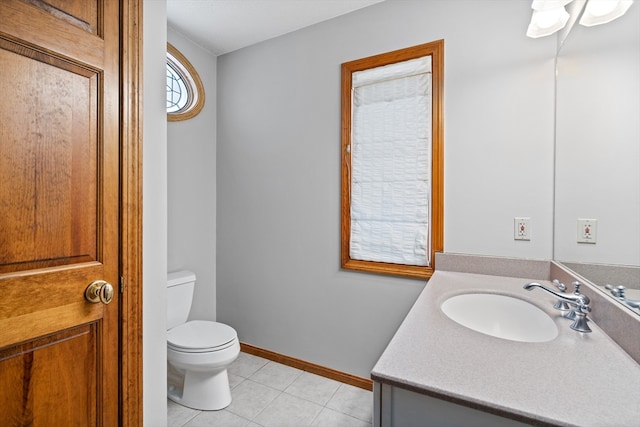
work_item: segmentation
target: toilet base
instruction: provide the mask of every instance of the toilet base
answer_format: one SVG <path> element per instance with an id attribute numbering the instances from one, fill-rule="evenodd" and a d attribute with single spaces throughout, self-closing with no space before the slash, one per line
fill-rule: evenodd
<path id="1" fill-rule="evenodd" d="M 200 410 L 221 410 L 228 406 L 232 401 L 228 378 L 227 369 L 212 373 L 208 372 L 188 371 L 185 372 L 183 391 L 182 396 L 178 396 L 175 390 L 169 390 L 168 397 L 173 401 L 181 405 Z"/>

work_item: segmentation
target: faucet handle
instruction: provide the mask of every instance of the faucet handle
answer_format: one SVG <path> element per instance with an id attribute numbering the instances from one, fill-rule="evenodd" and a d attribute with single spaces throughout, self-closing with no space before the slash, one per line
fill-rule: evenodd
<path id="1" fill-rule="evenodd" d="M 559 310 L 562 311 L 567 311 L 571 310 L 571 308 L 568 303 L 562 300 L 558 299 L 554 305 L 554 308 Z M 565 285 L 555 278 L 552 282 L 552 284 L 558 288 L 560 292 L 564 293 L 567 289 Z"/>
<path id="2" fill-rule="evenodd" d="M 560 291 L 565 292 L 567 288 L 566 287 L 565 285 L 558 280 L 556 279 L 555 278 L 552 282 Z"/>
<path id="3" fill-rule="evenodd" d="M 591 307 L 588 305 L 580 305 L 577 309 L 577 310 L 586 315 L 587 314 L 592 311 Z"/>

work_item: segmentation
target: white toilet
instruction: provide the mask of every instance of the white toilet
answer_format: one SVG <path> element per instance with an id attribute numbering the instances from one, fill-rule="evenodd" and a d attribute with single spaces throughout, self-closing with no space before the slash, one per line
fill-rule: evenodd
<path id="1" fill-rule="evenodd" d="M 227 367 L 239 356 L 240 346 L 236 331 L 229 326 L 218 322 L 197 320 L 187 321 L 191 306 L 196 277 L 194 273 L 187 270 L 168 273 L 167 324 L 168 397 L 181 405 L 200 410 L 216 410 L 223 409 L 231 403 L 231 396 L 227 372 Z"/>

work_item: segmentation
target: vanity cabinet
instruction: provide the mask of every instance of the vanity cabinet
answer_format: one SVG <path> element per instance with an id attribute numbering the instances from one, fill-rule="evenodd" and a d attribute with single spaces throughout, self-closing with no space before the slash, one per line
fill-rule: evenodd
<path id="1" fill-rule="evenodd" d="M 517 427 L 529 425 L 492 414 L 398 387 L 379 382 L 374 382 L 374 427 L 390 427 L 394 426 L 409 427 L 466 427 L 470 426 L 479 427 Z"/>

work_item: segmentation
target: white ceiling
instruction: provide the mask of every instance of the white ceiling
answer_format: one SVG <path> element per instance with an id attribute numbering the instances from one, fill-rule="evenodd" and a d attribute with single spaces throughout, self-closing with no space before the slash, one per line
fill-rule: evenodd
<path id="1" fill-rule="evenodd" d="M 324 21 L 385 0 L 167 0 L 167 18 L 169 26 L 216 55 L 220 55 Z"/>

